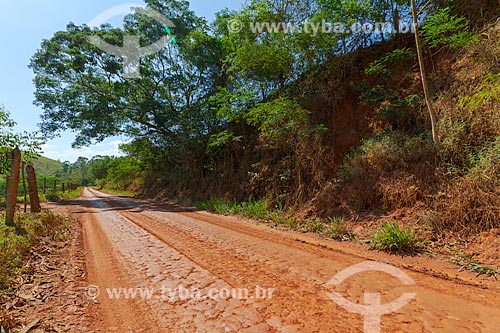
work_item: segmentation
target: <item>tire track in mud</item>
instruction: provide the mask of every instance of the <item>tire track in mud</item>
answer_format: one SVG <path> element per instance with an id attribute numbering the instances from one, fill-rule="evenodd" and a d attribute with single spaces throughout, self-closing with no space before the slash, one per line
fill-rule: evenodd
<path id="1" fill-rule="evenodd" d="M 272 299 L 257 302 L 254 306 L 263 318 L 262 323 L 255 332 L 277 331 L 320 332 L 357 332 L 362 325 L 361 317 L 345 311 L 328 298 L 325 288 L 313 281 L 305 279 L 282 270 L 277 270 L 269 265 L 265 265 L 228 249 L 223 248 L 212 242 L 203 239 L 178 228 L 174 228 L 155 219 L 138 212 L 121 210 L 118 214 L 145 230 L 198 265 L 204 268 L 234 288 L 242 288 L 253 290 L 258 286 L 267 289 L 274 288 Z M 99 197 L 112 206 L 124 207 L 104 197 Z M 241 309 L 238 315 L 244 315 L 246 309 Z"/>
<path id="2" fill-rule="evenodd" d="M 88 246 L 91 256 L 90 275 L 89 280 L 95 282 L 101 290 L 99 309 L 102 321 L 96 325 L 98 331 L 130 330 L 134 332 L 235 332 L 262 324 L 262 319 L 256 310 L 239 299 L 220 300 L 204 297 L 209 289 L 230 289 L 228 285 L 207 271 L 197 266 L 174 249 L 167 247 L 155 237 L 113 211 L 105 209 L 110 206 L 97 204 L 96 212 L 90 216 L 86 216 L 89 224 L 85 227 L 91 231 L 87 233 Z M 142 290 L 155 289 L 153 297 L 142 297 L 111 299 L 106 295 L 105 288 L 137 288 Z M 182 297 L 180 290 L 188 291 L 194 286 L 202 292 L 199 298 L 197 295 Z M 163 294 L 159 293 L 163 286 L 177 293 L 173 294 Z"/>

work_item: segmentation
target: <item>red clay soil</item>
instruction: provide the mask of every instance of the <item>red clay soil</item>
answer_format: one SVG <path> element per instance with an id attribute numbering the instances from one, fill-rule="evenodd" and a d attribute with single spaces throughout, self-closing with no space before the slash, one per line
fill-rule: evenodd
<path id="1" fill-rule="evenodd" d="M 500 229 L 496 228 L 491 230 L 488 232 L 484 232 L 479 235 L 470 242 L 464 252 L 475 259 L 478 262 L 486 266 L 490 267 L 494 269 L 500 270 Z"/>
<path id="2" fill-rule="evenodd" d="M 405 293 L 416 293 L 415 298 L 410 303 L 381 318 L 381 332 L 497 332 L 500 325 L 500 287 L 494 279 L 476 278 L 470 273 L 457 271 L 457 267 L 421 256 L 404 258 L 364 250 L 361 246 L 318 239 L 312 236 L 273 229 L 263 225 L 231 217 L 224 217 L 156 202 L 114 196 L 87 189 L 82 197 L 66 204 L 63 208 L 68 214 L 82 222 L 87 270 L 87 287 L 81 291 L 81 297 L 91 301 L 86 322 L 78 325 L 90 325 L 94 332 L 363 332 L 363 317 L 336 304 L 328 295 L 335 291 L 353 303 L 365 304 L 364 293 L 379 293 L 383 304 L 392 302 Z M 368 259 L 388 263 L 406 273 L 416 284 L 405 285 L 393 276 L 373 270 L 359 273 L 336 285 L 326 283 L 343 270 Z"/>

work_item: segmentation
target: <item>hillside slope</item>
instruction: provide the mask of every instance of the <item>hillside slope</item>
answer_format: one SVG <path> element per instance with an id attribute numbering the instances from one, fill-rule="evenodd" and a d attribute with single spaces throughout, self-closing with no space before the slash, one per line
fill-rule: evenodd
<path id="1" fill-rule="evenodd" d="M 43 156 L 40 156 L 39 158 L 33 161 L 33 165 L 39 176 L 56 176 L 58 172 L 59 173 L 60 173 L 63 167 L 63 163 Z"/>
<path id="2" fill-rule="evenodd" d="M 63 163 L 46 157 L 41 156 L 37 159 L 32 161 L 34 167 L 37 175 L 38 181 L 40 186 L 41 179 L 45 177 L 58 177 L 63 169 Z M 5 195 L 6 181 L 5 175 L 0 178 L 0 196 L 2 197 Z M 19 193 L 21 193 L 22 186 L 20 183 L 19 188 Z"/>

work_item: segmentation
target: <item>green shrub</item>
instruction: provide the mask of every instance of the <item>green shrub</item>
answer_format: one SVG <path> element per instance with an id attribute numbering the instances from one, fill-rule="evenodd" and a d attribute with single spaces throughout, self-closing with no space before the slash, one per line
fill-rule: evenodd
<path id="1" fill-rule="evenodd" d="M 492 74 L 490 73 L 485 76 L 481 82 L 474 90 L 472 96 L 467 96 L 461 99 L 459 104 L 464 107 L 470 110 L 473 110 L 479 107 L 482 107 L 492 102 L 500 100 L 500 74 Z"/>
<path id="2" fill-rule="evenodd" d="M 440 46 L 448 46 L 451 48 L 461 47 L 478 40 L 478 36 L 469 31 L 469 22 L 464 18 L 451 15 L 449 8 L 444 8 L 433 15 L 427 20 L 422 28 L 422 36 L 429 46 L 433 48 Z"/>
<path id="3" fill-rule="evenodd" d="M 194 205 L 199 206 L 204 209 L 210 211 L 215 212 L 215 213 L 224 215 L 227 214 L 234 214 L 235 212 L 234 207 L 236 206 L 233 203 L 223 199 L 212 199 L 204 201 L 197 203 Z"/>
<path id="4" fill-rule="evenodd" d="M 381 227 L 377 229 L 370 243 L 372 248 L 375 249 L 393 253 L 406 254 L 410 254 L 415 253 L 418 249 L 418 243 L 415 235 L 410 227 L 405 230 L 401 229 L 398 223 L 394 222 L 392 223 L 384 222 Z"/>
<path id="5" fill-rule="evenodd" d="M 309 116 L 309 112 L 301 107 L 296 101 L 284 97 L 280 97 L 269 102 L 258 104 L 249 110 L 246 116 L 246 120 L 249 125 L 258 127 L 262 138 L 266 139 L 266 143 L 272 147 L 278 147 L 296 139 L 300 135 L 304 134 L 302 130 L 305 129 Z"/>
<path id="6" fill-rule="evenodd" d="M 50 202 L 56 202 L 61 200 L 62 198 L 59 192 L 49 192 L 45 194 L 45 199 Z"/>
<path id="7" fill-rule="evenodd" d="M 297 218 L 291 214 L 287 214 L 280 210 L 275 210 L 277 211 L 273 211 L 268 215 L 275 226 L 283 226 L 288 227 L 295 230 L 299 227 L 297 222 Z"/>
<path id="8" fill-rule="evenodd" d="M 236 210 L 238 214 L 251 218 L 260 219 L 265 219 L 269 217 L 269 209 L 267 201 L 263 200 L 258 200 L 256 201 L 244 202 L 237 206 Z"/>
<path id="9" fill-rule="evenodd" d="M 500 193 L 498 189 L 500 188 L 500 136 L 497 140 L 478 152 L 473 163 L 467 169 L 467 173 L 463 176 L 449 183 L 444 191 L 446 195 L 439 198 L 436 203 L 436 210 L 439 218 L 434 223 L 434 227 L 439 230 L 450 230 L 463 236 L 469 236 L 474 235 L 500 227 L 500 212 L 498 208 L 498 202 L 500 202 Z"/>
<path id="10" fill-rule="evenodd" d="M 408 48 L 402 49 L 397 49 L 387 53 L 384 57 L 373 62 L 364 70 L 365 75 L 371 76 L 374 75 L 380 75 L 386 78 L 393 76 L 393 71 L 389 69 L 389 65 L 393 65 L 401 62 L 414 54 L 414 51 Z"/>
<path id="11" fill-rule="evenodd" d="M 410 136 L 404 132 L 396 131 L 385 131 L 387 132 L 372 137 L 363 141 L 361 145 L 353 150 L 346 156 L 346 160 L 342 166 L 342 173 L 344 177 L 348 178 L 353 175 L 359 175 L 361 169 L 369 167 L 380 174 L 384 171 L 391 171 L 397 169 L 408 169 L 415 165 L 416 162 L 420 162 L 427 159 L 433 152 L 432 144 L 430 140 L 421 136 Z"/>
<path id="12" fill-rule="evenodd" d="M 0 223 L 0 244 L 1 248 L 0 255 L 0 286 L 6 286 L 12 277 L 12 271 L 20 266 L 23 256 L 29 252 L 30 247 L 30 243 L 28 238 L 16 234 L 15 229 L 4 225 L 3 219 Z"/>

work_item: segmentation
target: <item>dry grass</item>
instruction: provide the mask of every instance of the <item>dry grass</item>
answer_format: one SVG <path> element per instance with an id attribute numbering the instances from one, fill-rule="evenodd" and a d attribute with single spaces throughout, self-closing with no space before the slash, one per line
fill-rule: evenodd
<path id="1" fill-rule="evenodd" d="M 488 148 L 478 153 L 478 159 L 466 175 L 450 183 L 445 191 L 446 195 L 438 201 L 439 222 L 443 229 L 449 229 L 464 235 L 468 235 L 477 234 L 481 232 L 500 227 L 500 138 Z"/>
<path id="2" fill-rule="evenodd" d="M 353 208 L 357 210 L 380 208 L 390 210 L 413 206 L 421 198 L 435 187 L 436 181 L 434 173 L 434 152 L 431 143 L 427 139 L 416 136 L 409 136 L 400 132 L 389 132 L 384 135 L 368 140 L 344 163 L 343 170 L 346 181 L 346 195 Z"/>

